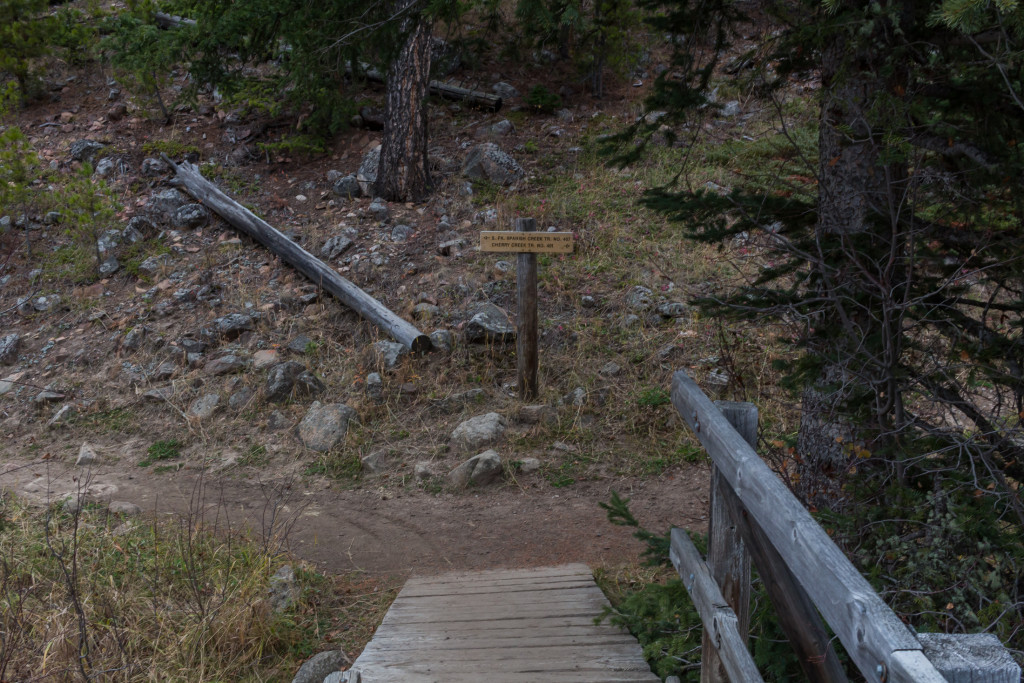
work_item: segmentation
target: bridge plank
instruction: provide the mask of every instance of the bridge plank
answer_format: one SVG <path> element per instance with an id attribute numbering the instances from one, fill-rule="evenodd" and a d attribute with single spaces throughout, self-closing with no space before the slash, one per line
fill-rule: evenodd
<path id="1" fill-rule="evenodd" d="M 382 683 L 386 681 L 454 683 L 461 681 L 499 680 L 509 683 L 544 680 L 553 683 L 659 681 L 643 658 L 640 646 L 629 634 L 607 624 L 593 624 L 608 603 L 583 564 L 563 567 L 450 574 L 437 577 L 410 579 L 399 594 L 374 637 L 351 667 L 360 672 L 362 683 Z"/>

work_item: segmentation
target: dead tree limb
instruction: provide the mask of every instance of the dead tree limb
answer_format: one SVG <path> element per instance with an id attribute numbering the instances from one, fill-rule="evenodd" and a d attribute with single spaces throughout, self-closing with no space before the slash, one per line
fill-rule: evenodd
<path id="1" fill-rule="evenodd" d="M 464 88 L 432 79 L 429 84 L 429 94 L 452 100 L 464 101 L 467 105 L 490 112 L 497 112 L 501 109 L 503 101 L 500 96 Z M 361 64 L 362 74 L 367 80 L 377 83 L 386 83 L 386 78 L 380 71 L 366 64 Z"/>
<path id="2" fill-rule="evenodd" d="M 202 176 L 197 166 L 184 162 L 177 165 L 164 154 L 164 158 L 176 171 L 175 184 L 179 185 L 237 229 L 259 242 L 314 283 L 335 296 L 344 304 L 381 329 L 394 339 L 414 352 L 427 352 L 432 346 L 429 338 L 337 272 L 225 194 L 215 185 Z"/>

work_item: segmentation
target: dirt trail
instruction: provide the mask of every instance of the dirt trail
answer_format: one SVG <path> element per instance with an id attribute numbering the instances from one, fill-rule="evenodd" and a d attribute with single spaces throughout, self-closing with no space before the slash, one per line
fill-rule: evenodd
<path id="1" fill-rule="evenodd" d="M 592 565 L 635 562 L 641 547 L 627 529 L 610 525 L 598 503 L 608 501 L 612 490 L 632 499 L 631 509 L 643 525 L 653 530 L 667 529 L 669 525 L 703 528 L 707 506 L 707 470 L 696 466 L 669 478 L 588 480 L 560 490 L 544 484 L 482 489 L 476 492 L 431 494 L 424 491 L 318 488 L 316 482 L 303 481 L 263 483 L 230 475 L 199 475 L 189 470 L 163 476 L 129 473 L 115 465 L 101 465 L 88 470 L 39 460 L 27 463 L 9 463 L 0 469 L 0 486 L 39 502 L 67 495 L 83 484 L 89 488 L 89 499 L 100 501 L 132 501 L 149 514 L 203 515 L 209 524 L 247 526 L 257 535 L 276 523 L 279 531 L 287 529 L 286 542 L 291 552 L 333 574 L 357 570 L 390 575 L 431 574 L 454 569 L 508 568 L 580 562 Z"/>

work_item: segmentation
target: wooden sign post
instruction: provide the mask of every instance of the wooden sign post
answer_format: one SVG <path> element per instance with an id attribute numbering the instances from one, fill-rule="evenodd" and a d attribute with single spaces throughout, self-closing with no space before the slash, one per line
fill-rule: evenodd
<path id="1" fill-rule="evenodd" d="M 517 218 L 514 231 L 481 231 L 481 252 L 517 252 L 517 296 L 518 304 L 517 327 L 517 351 L 518 391 L 521 398 L 527 400 L 535 398 L 538 394 L 538 356 L 537 253 L 571 253 L 574 247 L 572 232 L 536 232 L 536 221 L 531 218 Z"/>

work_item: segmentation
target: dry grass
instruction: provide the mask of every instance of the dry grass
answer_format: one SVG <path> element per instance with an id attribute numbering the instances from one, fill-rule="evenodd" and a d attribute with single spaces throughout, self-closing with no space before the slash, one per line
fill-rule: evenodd
<path id="1" fill-rule="evenodd" d="M 262 539 L 225 527 L 222 520 L 191 516 L 176 520 L 137 521 L 86 506 L 75 515 L 58 504 L 40 512 L 11 497 L 0 498 L 0 680 L 214 681 L 289 679 L 305 657 L 323 649 L 361 650 L 395 595 L 389 587 L 356 575 L 329 579 L 279 553 L 273 531 Z M 296 567 L 298 598 L 292 606 L 276 612 L 270 604 L 270 576 L 289 561 Z"/>

